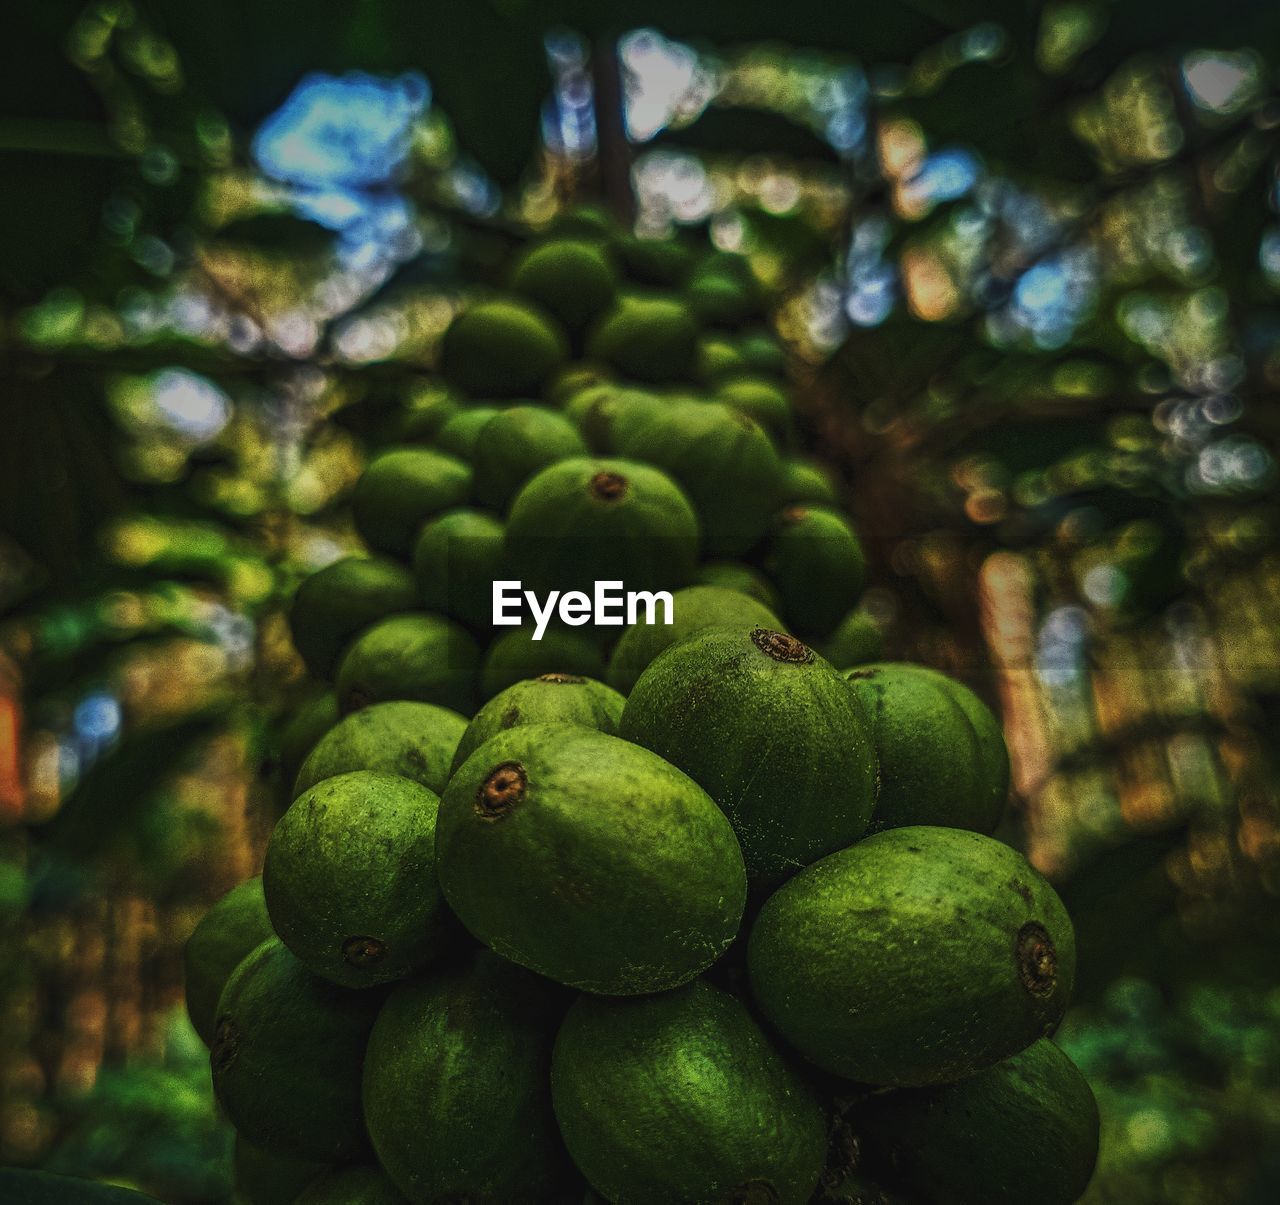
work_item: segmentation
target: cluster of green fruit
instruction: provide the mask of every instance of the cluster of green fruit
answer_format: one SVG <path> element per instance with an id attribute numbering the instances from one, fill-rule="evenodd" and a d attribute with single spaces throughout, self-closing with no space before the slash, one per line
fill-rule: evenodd
<path id="1" fill-rule="evenodd" d="M 312 673 L 336 686 L 298 728 L 295 794 L 269 841 L 263 873 L 216 904 L 187 945 L 188 1010 L 210 1048 L 215 1091 L 239 1135 L 239 1189 L 250 1202 L 793 1202 L 867 1199 L 869 1173 L 916 1200 L 1066 1203 L 1082 1192 L 1096 1157 L 1097 1112 L 1085 1081 L 1048 1038 L 1065 1010 L 1075 963 L 1072 927 L 1054 890 L 1015 852 L 991 837 L 1008 791 L 1008 758 L 997 722 L 971 691 L 928 668 L 881 662 L 874 626 L 856 609 L 865 571 L 859 544 L 823 471 L 792 453 L 796 438 L 778 344 L 750 327 L 763 316 L 760 292 L 736 258 L 581 230 L 536 244 L 513 267 L 510 296 L 476 302 L 454 319 L 442 342 L 443 391 L 405 412 L 399 445 L 374 457 L 352 496 L 354 519 L 373 555 L 339 561 L 302 583 L 290 614 L 296 645 Z M 579 589 L 600 578 L 674 592 L 674 624 L 491 634 L 491 582 L 516 578 L 542 589 Z"/>

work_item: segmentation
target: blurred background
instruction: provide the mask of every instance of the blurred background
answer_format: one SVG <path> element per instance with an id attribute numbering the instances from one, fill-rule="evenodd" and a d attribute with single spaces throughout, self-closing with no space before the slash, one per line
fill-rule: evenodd
<path id="1" fill-rule="evenodd" d="M 0 79 L 0 1161 L 131 1184 L 180 1205 L 228 1200 L 231 1135 L 214 1111 L 205 1053 L 181 1009 L 181 943 L 212 900 L 257 869 L 299 726 L 316 696 L 288 642 L 282 608 L 300 578 L 357 546 L 343 497 L 397 415 L 432 401 L 435 342 L 468 291 L 494 279 L 530 230 L 581 204 L 601 205 L 644 237 L 696 239 L 743 256 L 772 294 L 816 450 L 838 468 L 874 567 L 869 606 L 894 657 L 922 660 L 964 678 L 999 709 L 1014 759 L 1015 801 L 1007 832 L 1069 901 L 1081 940 L 1081 983 L 1060 1039 L 1094 1084 L 1105 1132 L 1090 1202 L 1269 1202 L 1280 1199 L 1280 497 L 1280 5 L 1232 0 L 969 0 L 758 5 L 502 0 L 192 3 L 181 0 L 51 0 L 8 6 Z"/>

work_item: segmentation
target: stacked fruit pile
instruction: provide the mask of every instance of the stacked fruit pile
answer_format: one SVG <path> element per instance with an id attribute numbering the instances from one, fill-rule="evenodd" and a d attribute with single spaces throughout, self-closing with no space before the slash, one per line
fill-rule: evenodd
<path id="1" fill-rule="evenodd" d="M 865 573 L 860 547 L 824 471 L 798 455 L 780 348 L 760 327 L 764 299 L 739 258 L 626 238 L 592 226 L 555 234 L 519 257 L 506 296 L 476 301 L 453 321 L 442 343 L 443 388 L 418 399 L 401 417 L 398 445 L 375 456 L 352 495 L 353 518 L 371 553 L 323 568 L 299 588 L 290 619 L 299 653 L 335 690 L 299 724 L 295 798 L 273 832 L 262 873 L 214 906 L 188 945 L 188 1009 L 211 1051 L 215 1091 L 238 1133 L 239 1189 L 250 1202 L 780 1202 L 886 1199 L 1068 1202 L 1084 1189 L 1096 1157 L 1097 1115 L 1087 1084 L 1050 1040 L 1072 987 L 1072 926 L 1052 888 L 1015 852 L 992 838 L 1008 788 L 1008 760 L 997 721 L 965 687 L 924 667 L 880 662 L 874 626 L 855 609 Z M 596 579 L 674 593 L 674 624 L 493 629 L 491 583 L 511 578 L 540 591 L 588 590 Z"/>

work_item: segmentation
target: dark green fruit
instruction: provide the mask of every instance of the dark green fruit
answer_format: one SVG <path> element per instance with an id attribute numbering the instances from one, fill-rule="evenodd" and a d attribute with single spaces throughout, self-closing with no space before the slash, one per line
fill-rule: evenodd
<path id="1" fill-rule="evenodd" d="M 689 980 L 716 960 L 734 939 L 745 903 L 745 872 L 732 828 L 710 798 L 690 778 L 644 749 L 577 725 L 534 724 L 510 729 L 486 741 L 455 773 L 443 797 L 437 831 L 438 872 L 447 901 L 472 934 L 504 956 L 560 982 L 591 992 L 626 995 L 665 990 Z"/>
<path id="2" fill-rule="evenodd" d="M 616 1202 L 767 1202 L 800 1205 L 808 1201 L 822 1171 L 827 1142 L 825 1117 L 803 1082 L 757 1026 L 741 1002 L 702 980 L 671 992 L 630 1001 L 582 997 L 571 1007 L 557 1038 L 552 1066 L 552 1091 L 557 1120 L 574 1161 L 598 1192 Z"/>
<path id="3" fill-rule="evenodd" d="M 787 359 L 786 352 L 771 332 L 761 329 L 744 334 L 737 340 L 736 347 L 748 370 L 753 374 L 783 378 L 787 370 Z"/>
<path id="4" fill-rule="evenodd" d="M 610 658 L 608 680 L 613 687 L 625 695 L 630 692 L 643 671 L 665 650 L 712 627 L 729 625 L 777 628 L 781 623 L 769 608 L 754 598 L 735 590 L 714 586 L 691 586 L 673 594 L 673 622 L 669 624 L 636 624 L 625 629 Z"/>
<path id="5" fill-rule="evenodd" d="M 458 399 L 446 390 L 438 387 L 426 390 L 408 400 L 396 426 L 394 438 L 398 442 L 408 444 L 429 444 L 433 442 L 442 426 L 462 408 Z"/>
<path id="6" fill-rule="evenodd" d="M 732 627 L 711 628 L 665 651 L 639 676 L 624 710 L 620 735 L 651 750 L 686 772 L 712 796 L 732 821 L 753 881 L 767 884 L 857 840 L 867 827 L 875 796 L 877 765 L 864 713 L 838 672 L 799 640 L 774 630 L 740 623 Z"/>
<path id="7" fill-rule="evenodd" d="M 473 708 L 474 682 L 480 655 L 474 640 L 461 628 L 442 616 L 430 614 L 397 615 L 381 621 L 362 634 L 351 647 L 338 670 L 337 692 L 340 710 L 345 714 L 376 702 L 405 699 L 434 703 L 469 716 Z"/>
<path id="8" fill-rule="evenodd" d="M 588 449 L 577 428 L 562 414 L 546 407 L 528 405 L 512 407 L 499 413 L 484 426 L 473 454 L 473 495 L 480 504 L 501 511 L 523 484 L 541 469 L 560 460 L 585 455 Z"/>
<path id="9" fill-rule="evenodd" d="M 580 330 L 612 303 L 617 286 L 616 274 L 603 247 L 594 242 L 565 239 L 559 239 L 539 244 L 526 251 L 517 261 L 510 280 L 511 288 L 557 318 L 570 330 Z"/>
<path id="10" fill-rule="evenodd" d="M 381 453 L 369 463 L 354 489 L 351 501 L 353 518 L 358 532 L 369 547 L 400 557 L 407 557 L 422 524 L 431 516 L 466 502 L 471 482 L 471 469 L 460 460 L 443 452 L 425 448 L 398 448 Z"/>
<path id="11" fill-rule="evenodd" d="M 615 736 L 625 700 L 617 691 L 594 679 L 574 674 L 552 672 L 516 682 L 494 695 L 475 715 L 457 747 L 452 768 L 458 768 L 476 748 L 501 731 L 533 723 L 576 724 Z"/>
<path id="12" fill-rule="evenodd" d="M 543 1201 L 562 1170 L 563 1156 L 551 1108 L 549 1085 L 550 1053 L 559 1014 L 555 993 L 533 975 L 482 950 L 466 966 L 425 976 L 394 990 L 379 1016 L 369 1043 L 364 1072 L 365 1117 L 379 1161 L 402 1192 L 413 1202 L 476 1201 Z"/>
<path id="13" fill-rule="evenodd" d="M 861 545 L 846 518 L 834 509 L 792 505 L 782 510 L 766 550 L 766 567 L 781 596 L 784 618 L 798 631 L 824 635 L 831 632 L 848 611 L 855 605 L 865 584 L 866 564 Z"/>
<path id="14" fill-rule="evenodd" d="M 773 381 L 754 376 L 740 376 L 720 383 L 716 390 L 716 399 L 730 405 L 755 419 L 780 446 L 786 445 L 792 430 L 791 405 L 783 386 Z"/>
<path id="15" fill-rule="evenodd" d="M 692 311 L 703 326 L 722 329 L 739 327 L 762 313 L 762 307 L 758 289 L 729 274 L 711 269 L 697 272 L 686 286 L 685 296 Z"/>
<path id="16" fill-rule="evenodd" d="M 485 512 L 464 508 L 446 512 L 424 525 L 414 547 L 413 566 L 421 600 L 428 610 L 443 612 L 473 626 L 487 626 L 491 619 L 493 579 L 500 577 L 506 535 L 500 520 Z"/>
<path id="17" fill-rule="evenodd" d="M 695 569 L 694 584 L 722 587 L 738 591 L 756 599 L 776 614 L 781 611 L 781 601 L 775 588 L 761 573 L 754 568 L 741 562 L 730 560 L 705 561 Z"/>
<path id="18" fill-rule="evenodd" d="M 612 372 L 606 366 L 589 362 L 577 361 L 565 368 L 550 381 L 544 391 L 544 396 L 552 405 L 563 407 L 576 395 L 584 390 L 612 383 Z"/>
<path id="19" fill-rule="evenodd" d="M 871 1085 L 916 1086 L 952 1081 L 989 1067 L 1051 1032 L 1063 1016 L 1074 977 L 1075 945 L 1071 921 L 1053 888 L 1015 851 L 985 836 L 962 830 L 919 826 L 883 831 L 800 872 L 766 902 L 751 932 L 747 959 L 756 1002 L 785 1038 L 809 1060 L 835 1074 Z"/>
<path id="20" fill-rule="evenodd" d="M 694 374 L 697 380 L 711 387 L 719 381 L 743 374 L 747 367 L 737 347 L 730 338 L 719 332 L 704 334 L 698 341 Z"/>
<path id="21" fill-rule="evenodd" d="M 326 1164 L 312 1161 L 283 1158 L 255 1146 L 237 1134 L 234 1143 L 233 1163 L 236 1198 L 242 1198 L 250 1205 L 294 1205 L 301 1192 L 322 1173 L 329 1169 Z"/>
<path id="22" fill-rule="evenodd" d="M 357 1157 L 367 1148 L 360 1101 L 360 1069 L 367 1038 L 383 996 L 378 992 L 355 992 L 340 988 L 311 973 L 274 937 L 263 943 L 240 964 L 228 983 L 219 1002 L 211 1063 L 215 1094 L 236 1130 L 252 1143 L 282 1157 L 331 1162 Z"/>
<path id="23" fill-rule="evenodd" d="M 599 641 L 581 629 L 548 627 L 541 640 L 533 640 L 533 628 L 516 628 L 507 630 L 493 641 L 485 655 L 480 675 L 480 697 L 490 701 L 501 692 L 519 682 L 549 674 L 604 678 L 605 660 Z"/>
<path id="24" fill-rule="evenodd" d="M 441 426 L 434 440 L 436 448 L 440 451 L 468 463 L 472 460 L 482 431 L 489 421 L 502 412 L 499 407 L 484 405 L 472 405 L 461 409 Z"/>
<path id="25" fill-rule="evenodd" d="M 302 764 L 320 739 L 339 720 L 339 715 L 336 696 L 332 690 L 325 690 L 295 708 L 278 730 L 274 743 L 279 769 L 279 777 L 283 784 L 286 801 L 292 798 L 292 789 Z"/>
<path id="26" fill-rule="evenodd" d="M 352 556 L 340 559 L 314 572 L 299 585 L 290 607 L 289 622 L 294 644 L 310 671 L 319 678 L 331 679 L 345 649 L 359 633 L 381 618 L 410 609 L 416 604 L 416 593 L 412 576 L 403 566 L 384 558 Z"/>
<path id="27" fill-rule="evenodd" d="M 693 573 L 699 544 L 699 523 L 689 500 L 668 475 L 653 467 L 625 460 L 572 458 L 546 468 L 524 485 L 512 504 L 507 525 L 507 550 L 515 577 L 534 590 L 592 591 L 596 581 L 617 580 L 633 591 L 681 587 Z"/>
<path id="28" fill-rule="evenodd" d="M 696 264 L 697 258 L 692 249 L 686 245 L 671 239 L 643 238 L 627 233 L 614 240 L 614 247 L 627 275 L 636 282 L 647 285 L 673 287 L 681 285 L 688 279 Z"/>
<path id="29" fill-rule="evenodd" d="M 564 409 L 565 416 L 573 423 L 590 449 L 597 454 L 608 455 L 614 454 L 629 432 L 636 426 L 660 416 L 665 412 L 668 403 L 652 394 L 638 389 L 621 389 L 614 385 L 601 385 L 581 391 L 568 400 Z"/>
<path id="30" fill-rule="evenodd" d="M 332 1169 L 312 1180 L 305 1190 L 293 1200 L 292 1205 L 405 1205 L 406 1199 L 382 1169 L 374 1165 L 352 1165 Z"/>
<path id="31" fill-rule="evenodd" d="M 483 301 L 472 305 L 455 317 L 442 338 L 440 368 L 445 379 L 471 396 L 499 398 L 535 394 L 567 358 L 568 346 L 565 334 L 550 317 L 537 308 L 515 299 Z"/>
<path id="32" fill-rule="evenodd" d="M 449 933 L 446 910 L 436 882 L 434 848 L 438 795 L 419 784 L 390 773 L 357 771 L 325 779 L 300 795 L 276 825 L 267 849 L 263 875 L 264 892 L 274 929 L 291 951 L 314 973 L 348 988 L 361 988 L 402 978 L 429 961 L 443 949 Z"/>
<path id="33" fill-rule="evenodd" d="M 967 714 L 954 699 L 947 679 L 906 664 L 878 663 L 847 670 L 845 676 L 870 717 L 881 771 L 881 784 L 872 821 L 873 829 L 925 824 L 967 829 L 989 834 L 998 823 L 1004 799 L 996 797 L 986 777 L 977 734 Z"/>
<path id="34" fill-rule="evenodd" d="M 325 779 L 359 770 L 379 771 L 407 778 L 437 793 L 442 792 L 450 772 L 453 757 L 468 721 L 456 712 L 428 703 L 400 700 L 371 705 L 345 717 L 318 743 L 304 763 L 294 788 L 295 797 Z"/>
<path id="35" fill-rule="evenodd" d="M 194 1028 L 206 1046 L 213 1044 L 218 1001 L 227 981 L 243 959 L 272 934 L 264 898 L 261 877 L 253 877 L 233 888 L 208 910 L 189 937 L 184 948 L 185 991 L 187 1012 Z"/>
<path id="36" fill-rule="evenodd" d="M 735 555 L 747 551 L 768 531 L 776 506 L 781 470 L 778 454 L 762 428 L 752 419 L 728 406 L 707 402 L 683 401 L 670 403 L 648 417 L 619 431 L 614 441 L 618 455 L 659 467 L 673 478 L 693 504 L 701 521 L 704 550 L 710 555 Z"/>
<path id="37" fill-rule="evenodd" d="M 158 1205 L 157 1199 L 132 1190 L 98 1182 L 31 1169 L 4 1166 L 0 1171 L 0 1201 L 11 1202 L 15 1205 L 144 1205 L 148 1202 Z"/>
<path id="38" fill-rule="evenodd" d="M 866 1146 L 892 1168 L 896 1177 L 928 1199 L 964 1205 L 1069 1205 L 1085 1193 L 1096 1163 L 1099 1139 L 1099 1111 L 1088 1082 L 1068 1057 L 1052 1042 L 1044 1038 L 1006 1060 L 957 1083 L 901 1091 L 878 1097 L 868 1106 L 861 1130 Z"/>
<path id="39" fill-rule="evenodd" d="M 880 659 L 883 654 L 883 637 L 879 626 L 867 612 L 856 608 L 847 613 L 826 641 L 821 644 L 820 651 L 833 665 L 842 670 L 860 666 Z"/>
<path id="40" fill-rule="evenodd" d="M 803 457 L 789 456 L 782 459 L 782 475 L 778 501 L 780 505 L 795 504 L 809 504 L 834 507 L 839 505 L 839 486 L 830 470 L 825 466 Z"/>
<path id="41" fill-rule="evenodd" d="M 695 317 L 683 302 L 670 297 L 626 295 L 591 330 L 587 343 L 588 356 L 614 365 L 621 373 L 635 380 L 657 382 L 681 380 L 691 377 L 697 350 L 698 325 Z"/>

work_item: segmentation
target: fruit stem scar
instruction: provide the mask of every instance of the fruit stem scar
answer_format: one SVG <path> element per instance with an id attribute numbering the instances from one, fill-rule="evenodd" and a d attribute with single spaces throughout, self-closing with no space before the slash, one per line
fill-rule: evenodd
<path id="1" fill-rule="evenodd" d="M 386 953 L 386 946 L 382 941 L 370 936 L 352 936 L 345 940 L 342 947 L 344 960 L 353 967 L 362 968 L 374 965 L 381 961 Z"/>
<path id="2" fill-rule="evenodd" d="M 751 633 L 751 640 L 759 649 L 774 660 L 787 663 L 804 663 L 812 660 L 814 654 L 808 646 L 794 637 L 784 633 L 764 628 L 756 628 Z"/>
<path id="3" fill-rule="evenodd" d="M 542 681 L 559 684 L 580 684 L 586 681 L 585 677 L 559 672 L 549 672 L 538 676 L 538 681 Z"/>
<path id="4" fill-rule="evenodd" d="M 497 766 L 480 785 L 476 795 L 474 811 L 481 819 L 492 822 L 504 818 L 523 800 L 528 781 L 526 772 L 520 763 L 512 761 Z"/>
<path id="5" fill-rule="evenodd" d="M 1016 945 L 1016 957 L 1020 978 L 1024 988 L 1029 994 L 1042 998 L 1052 995 L 1057 982 L 1057 958 L 1055 946 L 1047 930 L 1037 922 L 1031 921 L 1023 925 L 1018 934 Z"/>
<path id="6" fill-rule="evenodd" d="M 626 493 L 628 486 L 628 479 L 621 474 L 609 471 L 602 471 L 595 474 L 588 483 L 593 494 L 599 499 L 606 501 L 615 501 L 621 499 Z"/>

